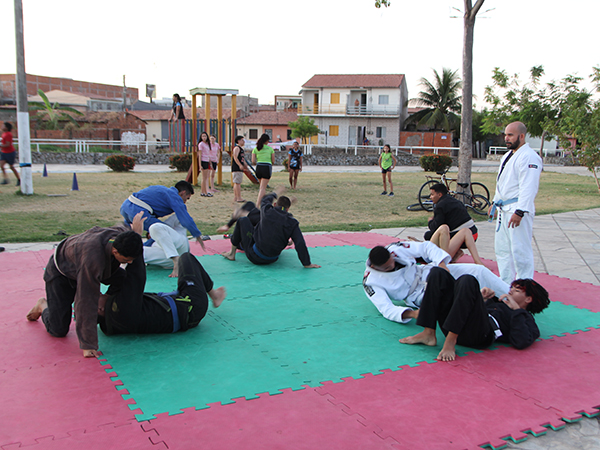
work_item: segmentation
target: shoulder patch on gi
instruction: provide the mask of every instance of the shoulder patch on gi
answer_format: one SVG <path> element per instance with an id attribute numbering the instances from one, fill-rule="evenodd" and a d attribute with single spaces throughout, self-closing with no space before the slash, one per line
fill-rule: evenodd
<path id="1" fill-rule="evenodd" d="M 530 168 L 537 169 L 538 167 L 538 165 L 534 164 L 529 164 L 528 168 Z"/>
<path id="2" fill-rule="evenodd" d="M 369 297 L 373 296 L 375 292 L 373 288 L 370 285 L 366 284 L 368 276 L 370 272 L 366 272 L 363 278 L 363 287 L 365 291 L 365 292 Z"/>

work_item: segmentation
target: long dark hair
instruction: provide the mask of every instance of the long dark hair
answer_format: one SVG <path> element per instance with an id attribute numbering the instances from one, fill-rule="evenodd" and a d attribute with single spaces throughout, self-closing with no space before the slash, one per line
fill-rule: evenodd
<path id="1" fill-rule="evenodd" d="M 176 101 L 174 101 L 173 106 L 175 106 L 177 102 L 181 103 L 181 96 L 180 98 L 179 94 L 176 93 L 172 95 L 175 97 L 176 97 Z M 183 106 L 182 104 L 181 106 Z"/>
<path id="2" fill-rule="evenodd" d="M 263 146 L 270 141 L 270 139 L 269 135 L 265 133 L 258 139 L 256 147 L 258 151 L 262 150 Z"/>
<path id="3" fill-rule="evenodd" d="M 207 137 L 207 141 L 206 142 L 209 147 L 209 149 L 211 149 L 210 138 L 210 137 L 206 131 L 203 131 L 200 135 L 198 143 L 199 145 L 202 141 L 203 143 L 202 136 L 202 135 L 206 134 Z"/>

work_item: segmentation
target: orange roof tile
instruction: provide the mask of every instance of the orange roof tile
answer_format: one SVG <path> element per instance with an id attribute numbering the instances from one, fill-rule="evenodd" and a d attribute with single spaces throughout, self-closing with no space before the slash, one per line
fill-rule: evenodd
<path id="1" fill-rule="evenodd" d="M 404 80 L 404 74 L 389 74 L 385 75 L 369 74 L 357 74 L 353 75 L 349 74 L 316 74 L 301 87 L 306 88 L 338 87 L 351 88 L 365 88 L 369 87 L 382 88 L 399 88 Z"/>
<path id="2" fill-rule="evenodd" d="M 248 116 L 237 120 L 237 124 L 255 125 L 287 125 L 289 122 L 297 120 L 298 115 L 296 111 L 259 111 Z"/>

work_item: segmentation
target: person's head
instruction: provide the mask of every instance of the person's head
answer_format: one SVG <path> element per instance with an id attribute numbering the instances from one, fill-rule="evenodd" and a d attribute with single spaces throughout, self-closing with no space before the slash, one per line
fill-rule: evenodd
<path id="1" fill-rule="evenodd" d="M 3 125 L 2 131 L 5 131 L 10 132 L 12 129 L 12 124 L 9 122 L 4 122 Z"/>
<path id="2" fill-rule="evenodd" d="M 114 239 L 111 252 L 115 259 L 121 264 L 134 262 L 132 261 L 143 254 L 143 243 L 140 235 L 133 231 L 127 231 L 120 234 Z"/>
<path id="3" fill-rule="evenodd" d="M 390 145 L 386 144 L 385 144 L 383 148 L 383 151 L 388 153 L 391 152 L 391 148 Z"/>
<path id="4" fill-rule="evenodd" d="M 181 96 L 180 98 L 179 94 L 175 93 L 172 98 L 174 103 L 181 102 Z"/>
<path id="5" fill-rule="evenodd" d="M 296 141 L 294 141 L 292 145 L 293 149 L 296 150 L 299 148 L 299 143 Z"/>
<path id="6" fill-rule="evenodd" d="M 213 134 L 211 134 L 210 137 L 210 141 L 211 143 L 215 143 L 216 141 L 216 136 Z"/>
<path id="7" fill-rule="evenodd" d="M 517 279 L 511 283 L 511 287 L 509 293 L 520 307 L 528 311 L 533 314 L 539 313 L 549 306 L 550 301 L 548 291 L 538 283 L 532 279 Z"/>
<path id="8" fill-rule="evenodd" d="M 448 193 L 447 187 L 444 184 L 440 183 L 435 183 L 437 184 L 433 184 L 430 188 L 430 198 L 435 205 L 442 197 Z"/>
<path id="9" fill-rule="evenodd" d="M 521 122 L 513 122 L 506 127 L 505 132 L 505 141 L 507 149 L 515 151 L 519 149 L 525 142 L 525 138 L 527 131 L 526 126 Z"/>
<path id="10" fill-rule="evenodd" d="M 291 206 L 291 200 L 286 196 L 279 196 L 276 202 L 276 204 L 277 206 L 282 208 L 287 211 Z"/>
<path id="11" fill-rule="evenodd" d="M 239 135 L 240 136 L 236 136 L 235 140 L 235 144 L 241 147 L 243 147 L 245 143 L 244 137 Z"/>
<path id="12" fill-rule="evenodd" d="M 392 272 L 395 268 L 395 262 L 393 258 L 388 249 L 382 246 L 376 246 L 370 251 L 369 256 L 370 266 L 374 269 L 383 272 Z"/>
<path id="13" fill-rule="evenodd" d="M 264 135 L 263 133 L 257 142 L 256 148 L 259 150 L 262 150 L 263 146 L 270 142 L 270 138 L 268 134 L 265 133 Z"/>
<path id="14" fill-rule="evenodd" d="M 184 180 L 180 180 L 182 181 L 177 182 L 175 186 L 176 190 L 177 189 L 180 196 L 184 202 L 185 204 L 194 193 L 194 189 L 192 184 Z"/>
<path id="15" fill-rule="evenodd" d="M 209 141 L 209 136 L 207 132 L 203 131 L 200 136 L 200 138 L 199 142 L 203 142 L 208 143 Z"/>

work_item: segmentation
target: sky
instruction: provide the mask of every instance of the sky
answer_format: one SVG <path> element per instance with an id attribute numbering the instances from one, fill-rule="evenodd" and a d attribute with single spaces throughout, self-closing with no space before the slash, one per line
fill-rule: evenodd
<path id="1" fill-rule="evenodd" d="M 109 84 L 122 85 L 125 74 L 127 86 L 139 88 L 140 100 L 146 101 L 145 84 L 156 84 L 157 98 L 170 97 L 176 92 L 190 99 L 189 90 L 196 87 L 239 89 L 239 95 L 257 96 L 261 104 L 272 104 L 276 95 L 298 95 L 302 85 L 315 74 L 405 74 L 410 98 L 418 96 L 420 78 L 432 79 L 432 69 L 450 68 L 462 74 L 463 23 L 461 0 L 392 1 L 390 8 L 375 9 L 374 0 L 194 0 L 103 0 L 23 0 L 26 72 L 33 74 Z M 597 24 L 600 13 L 600 2 L 589 0 L 558 1 L 486 0 L 476 22 L 473 66 L 475 105 L 482 108 L 484 87 L 490 84 L 492 71 L 495 66 L 527 79 L 531 66 L 543 65 L 546 73 L 543 81 L 558 80 L 571 73 L 587 78 L 593 67 L 600 65 Z M 0 73 L 16 73 L 14 18 L 14 1 L 5 0 L 0 3 L 2 56 L 0 60 Z"/>

